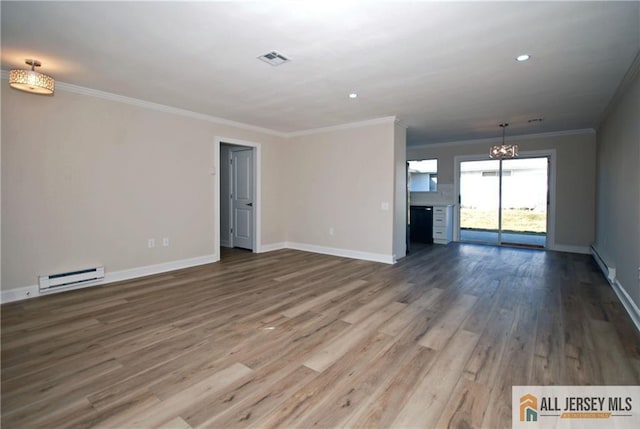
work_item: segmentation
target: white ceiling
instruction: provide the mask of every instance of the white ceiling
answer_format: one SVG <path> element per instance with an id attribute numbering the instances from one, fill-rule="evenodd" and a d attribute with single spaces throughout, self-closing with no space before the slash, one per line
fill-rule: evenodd
<path id="1" fill-rule="evenodd" d="M 289 2 L 13 2 L 1 1 L 2 69 L 23 67 L 24 59 L 34 57 L 44 62 L 41 70 L 61 81 L 284 132 L 296 131 L 396 115 L 407 125 L 410 145 L 500 136 L 499 122 L 510 121 L 509 135 L 526 134 L 596 127 L 607 104 L 640 49 L 640 2 L 375 2 L 323 1 Z M 255 58 L 274 49 L 291 57 L 293 61 L 275 68 Z M 513 59 L 520 53 L 530 53 L 532 60 L 520 64 Z M 543 116 L 542 124 L 528 124 L 526 119 Z M 354 101 L 347 97 L 353 90 L 360 95 Z"/>

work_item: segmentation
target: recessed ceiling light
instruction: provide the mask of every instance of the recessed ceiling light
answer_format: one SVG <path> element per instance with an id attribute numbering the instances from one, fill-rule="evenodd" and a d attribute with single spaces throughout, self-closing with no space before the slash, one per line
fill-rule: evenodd
<path id="1" fill-rule="evenodd" d="M 353 92 L 349 94 L 349 98 L 352 99 L 356 99 L 358 97 L 357 93 Z"/>
<path id="2" fill-rule="evenodd" d="M 523 54 L 516 57 L 516 61 L 521 62 L 522 62 L 526 61 L 530 59 L 530 55 L 526 54 Z"/>

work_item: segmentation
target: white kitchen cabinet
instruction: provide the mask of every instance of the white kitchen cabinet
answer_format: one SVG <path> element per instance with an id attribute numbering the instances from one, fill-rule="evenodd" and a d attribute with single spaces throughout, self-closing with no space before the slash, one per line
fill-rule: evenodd
<path id="1" fill-rule="evenodd" d="M 433 240 L 435 244 L 447 244 L 453 240 L 453 206 L 450 205 L 433 206 Z"/>

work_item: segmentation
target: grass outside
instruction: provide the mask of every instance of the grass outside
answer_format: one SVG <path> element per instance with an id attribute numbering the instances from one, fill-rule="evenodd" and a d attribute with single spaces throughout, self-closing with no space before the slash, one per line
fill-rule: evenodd
<path id="1" fill-rule="evenodd" d="M 546 233 L 546 213 L 542 213 L 525 210 L 511 209 L 503 210 L 502 227 L 504 231 L 510 231 L 540 233 Z M 497 230 L 498 224 L 498 211 L 461 208 L 460 219 L 460 224 L 461 228 L 489 230 Z"/>

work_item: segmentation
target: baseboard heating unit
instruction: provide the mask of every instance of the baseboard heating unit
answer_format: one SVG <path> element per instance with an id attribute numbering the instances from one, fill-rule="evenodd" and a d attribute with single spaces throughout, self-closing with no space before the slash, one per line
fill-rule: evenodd
<path id="1" fill-rule="evenodd" d="M 38 277 L 39 291 L 51 291 L 55 289 L 79 285 L 104 278 L 104 267 L 95 267 L 86 269 L 56 274 L 47 275 Z"/>

